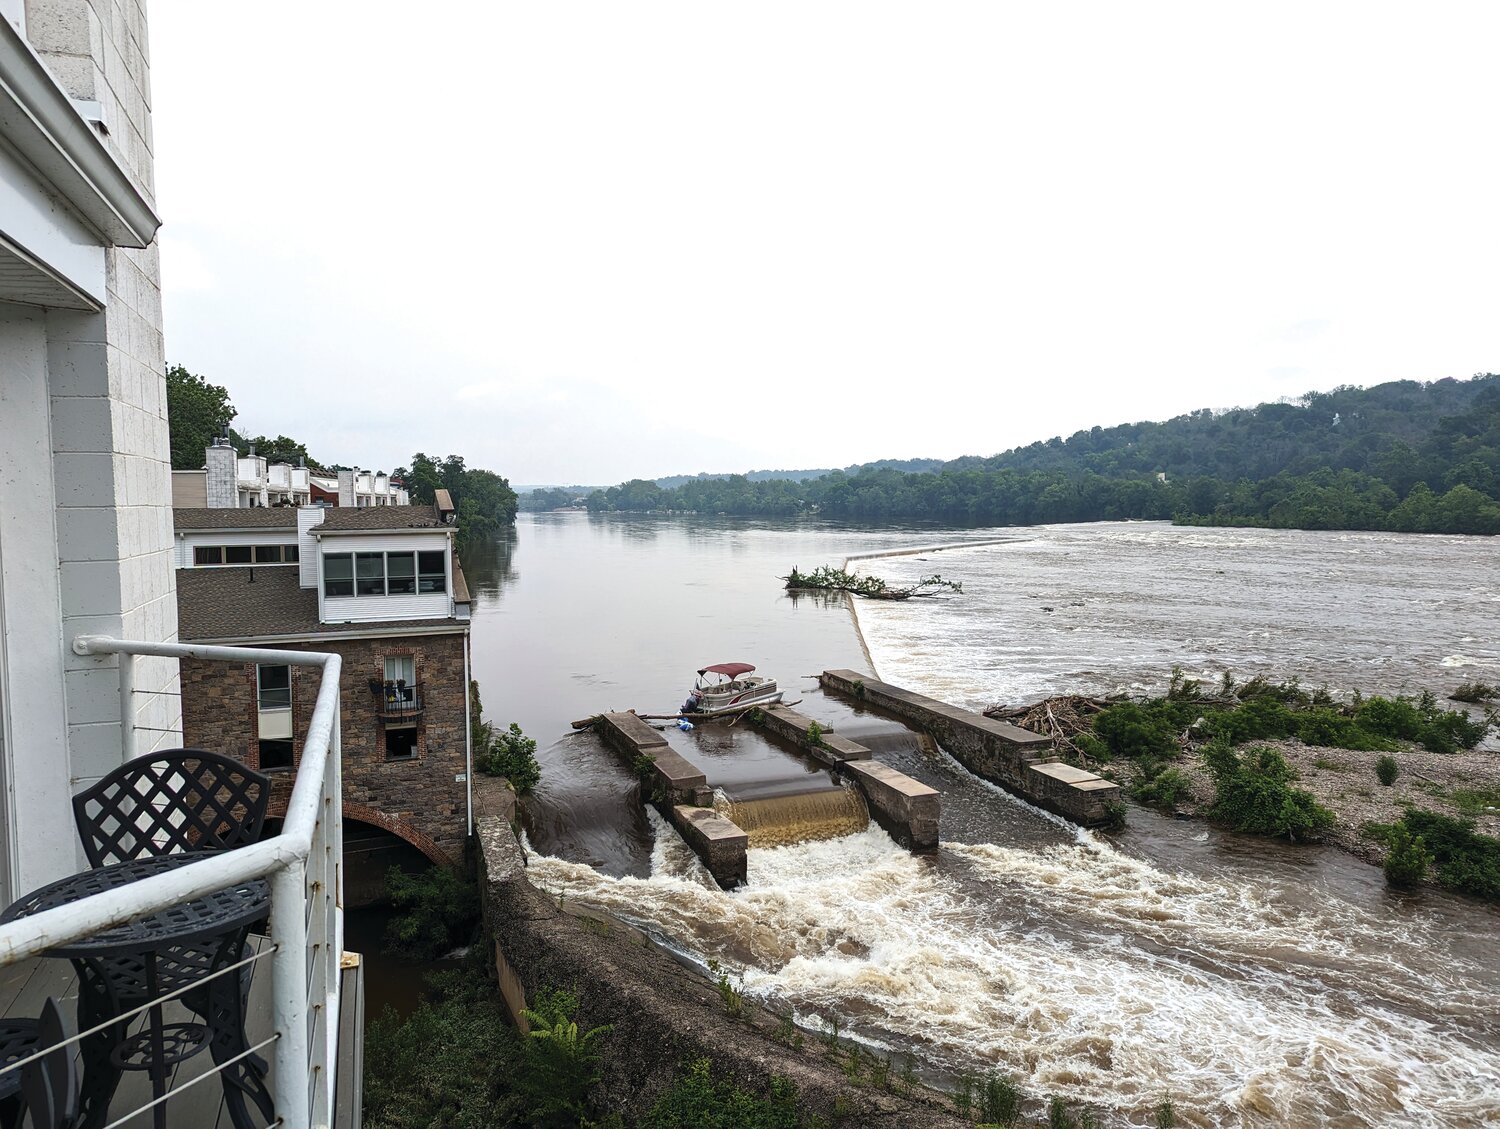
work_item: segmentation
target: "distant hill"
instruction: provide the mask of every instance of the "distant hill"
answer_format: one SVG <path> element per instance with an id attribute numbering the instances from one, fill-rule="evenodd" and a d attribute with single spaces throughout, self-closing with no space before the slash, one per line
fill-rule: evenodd
<path id="1" fill-rule="evenodd" d="M 899 460 L 889 459 L 848 466 L 839 471 L 835 468 L 788 470 L 753 470 L 743 474 L 702 472 L 698 474 L 671 476 L 654 480 L 656 485 L 664 489 L 675 489 L 689 482 L 697 481 L 742 478 L 749 482 L 780 481 L 803 482 L 835 473 L 854 474 L 864 470 L 892 469 L 908 473 L 931 473 L 945 465 L 942 460 L 914 458 Z"/>
<path id="2" fill-rule="evenodd" d="M 1469 380 L 1395 381 L 1365 389 L 1347 386 L 1286 401 L 1225 410 L 1202 409 L 1164 421 L 1097 427 L 986 457 L 970 456 L 935 466 L 931 460 L 891 460 L 824 472 L 798 471 L 634 481 L 588 494 L 589 509 L 876 519 L 930 519 L 958 523 L 1014 525 L 1120 519 L 1170 519 L 1183 523 L 1322 529 L 1385 529 L 1421 532 L 1500 533 L 1500 376 L 1482 373 Z"/>

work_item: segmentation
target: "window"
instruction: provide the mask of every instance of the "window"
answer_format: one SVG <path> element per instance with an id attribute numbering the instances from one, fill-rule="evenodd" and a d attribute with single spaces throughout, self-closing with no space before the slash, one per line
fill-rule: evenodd
<path id="1" fill-rule="evenodd" d="M 255 546 L 255 563 L 281 563 L 282 546 Z"/>
<path id="2" fill-rule="evenodd" d="M 355 558 L 356 595 L 385 595 L 384 553 L 356 553 Z"/>
<path id="3" fill-rule="evenodd" d="M 441 551 L 426 551 L 418 553 L 418 591 L 422 593 L 442 593 L 447 591 L 445 553 Z"/>
<path id="4" fill-rule="evenodd" d="M 297 563 L 300 558 L 300 552 L 298 544 L 290 544 L 281 546 L 283 563 Z"/>
<path id="5" fill-rule="evenodd" d="M 223 563 L 223 548 L 218 546 L 199 546 L 194 548 L 194 563 L 199 566 L 212 565 L 218 565 Z"/>
<path id="6" fill-rule="evenodd" d="M 257 665 L 258 708 L 262 711 L 291 708 L 290 666 L 285 665 Z"/>
<path id="7" fill-rule="evenodd" d="M 253 556 L 252 547 L 247 545 L 238 546 L 225 546 L 224 551 L 224 563 L 233 565 L 240 564 L 252 564 Z"/>
<path id="8" fill-rule="evenodd" d="M 387 656 L 384 660 L 384 681 L 391 683 L 403 683 L 408 687 L 414 685 L 414 655 L 402 655 L 400 656 Z"/>
<path id="9" fill-rule="evenodd" d="M 272 739 L 263 739 L 258 742 L 260 769 L 265 770 L 290 769 L 293 765 L 293 744 L 292 740 Z"/>
<path id="10" fill-rule="evenodd" d="M 446 554 L 441 551 L 428 552 L 374 552 L 325 554 L 323 558 L 324 588 L 326 596 L 374 596 L 446 592 Z"/>
<path id="11" fill-rule="evenodd" d="M 417 727 L 414 723 L 407 725 L 387 725 L 385 730 L 386 758 L 390 760 L 409 760 L 415 758 L 417 751 Z"/>
<path id="12" fill-rule="evenodd" d="M 325 554 L 323 558 L 324 587 L 325 595 L 330 597 L 354 595 L 353 559 L 351 554 Z"/>
<path id="13" fill-rule="evenodd" d="M 403 553 L 387 553 L 386 558 L 387 592 L 392 595 L 403 594 L 414 594 L 418 590 L 415 572 L 415 554 L 410 552 Z"/>

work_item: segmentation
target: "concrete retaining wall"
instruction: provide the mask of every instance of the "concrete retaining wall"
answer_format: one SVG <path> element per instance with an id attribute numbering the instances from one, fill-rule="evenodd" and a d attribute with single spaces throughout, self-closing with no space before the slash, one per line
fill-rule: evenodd
<path id="1" fill-rule="evenodd" d="M 828 670 L 819 677 L 823 687 L 892 714 L 924 730 L 970 772 L 1001 785 L 1025 799 L 1087 827 L 1111 822 L 1111 806 L 1121 803 L 1120 787 L 1087 771 L 1059 763 L 1051 753 L 1051 739 L 848 670 Z"/>
<path id="2" fill-rule="evenodd" d="M 900 844 L 914 851 L 935 850 L 939 842 L 940 792 L 873 759 L 870 750 L 829 730 L 823 730 L 815 743 L 808 736 L 814 720 L 786 707 L 777 706 L 752 713 L 751 721 L 772 734 L 795 745 L 806 755 L 832 768 L 836 774 L 846 776 L 859 787 L 876 822 Z"/>
<path id="3" fill-rule="evenodd" d="M 704 773 L 671 748 L 662 734 L 632 713 L 610 713 L 601 716 L 597 729 L 607 744 L 621 754 L 631 768 L 647 757 L 651 763 L 642 786 L 642 801 L 649 802 L 679 831 L 723 889 L 733 889 L 746 883 L 748 835 L 733 823 L 711 809 L 712 795 Z"/>

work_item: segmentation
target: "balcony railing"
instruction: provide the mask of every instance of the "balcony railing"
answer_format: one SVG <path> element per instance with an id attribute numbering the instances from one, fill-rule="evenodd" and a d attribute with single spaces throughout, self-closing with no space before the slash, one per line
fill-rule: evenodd
<path id="1" fill-rule="evenodd" d="M 422 683 L 406 685 L 371 679 L 369 685 L 376 711 L 379 716 L 386 719 L 411 719 L 422 713 L 424 708 L 424 687 Z"/>
<path id="2" fill-rule="evenodd" d="M 122 762 L 136 755 L 134 657 L 140 655 L 243 664 L 291 665 L 321 668 L 320 686 L 281 832 L 274 837 L 0 926 L 0 970 L 115 926 L 253 879 L 267 879 L 270 892 L 269 946 L 253 958 L 269 957 L 272 982 L 271 1034 L 260 1043 L 272 1056 L 271 1086 L 280 1125 L 300 1129 L 328 1129 L 333 1125 L 339 1051 L 340 963 L 343 949 L 341 796 L 339 710 L 340 656 L 324 653 L 144 642 L 82 635 L 72 645 L 78 655 L 118 655 L 121 701 L 127 705 L 122 724 Z M 111 1107 L 111 1124 L 123 1124 L 142 1110 L 119 1114 Z"/>

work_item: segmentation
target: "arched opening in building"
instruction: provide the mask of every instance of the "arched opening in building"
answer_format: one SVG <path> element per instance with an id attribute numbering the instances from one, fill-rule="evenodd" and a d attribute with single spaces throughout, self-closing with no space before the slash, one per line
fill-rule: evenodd
<path id="1" fill-rule="evenodd" d="M 387 902 L 385 878 L 388 869 L 394 865 L 410 873 L 422 872 L 434 864 L 432 859 L 394 832 L 367 822 L 345 816 L 343 820 L 343 863 L 344 909 L 353 909 L 382 905 Z M 274 817 L 267 819 L 263 837 L 268 838 L 281 833 L 283 819 Z"/>

